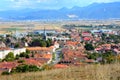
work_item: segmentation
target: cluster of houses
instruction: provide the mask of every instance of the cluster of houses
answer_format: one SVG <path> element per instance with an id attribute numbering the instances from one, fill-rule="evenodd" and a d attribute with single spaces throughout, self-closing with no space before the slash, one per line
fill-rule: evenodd
<path id="1" fill-rule="evenodd" d="M 59 44 L 56 42 L 53 43 L 55 44 L 49 47 L 31 47 L 17 48 L 13 48 L 1 47 L 0 50 L 0 58 L 1 60 L 5 58 L 5 56 L 11 52 L 15 53 L 14 54 L 14 56 L 19 55 L 24 52 L 26 52 L 26 50 L 30 51 L 29 57 L 30 56 L 34 55 L 34 57 L 27 58 L 23 58 L 19 59 L 24 61 L 24 64 L 32 65 L 36 65 L 36 66 L 40 67 L 45 64 L 50 64 L 50 63 L 52 60 L 52 53 L 55 52 L 56 49 L 59 48 Z M 9 70 L 16 67 L 22 63 L 19 63 L 19 60 L 15 60 L 11 62 L 5 62 L 7 61 L 1 62 L 0 63 L 0 72 L 4 71 Z"/>
<path id="2" fill-rule="evenodd" d="M 97 62 L 93 59 L 88 59 L 88 55 L 84 53 L 86 52 L 86 50 L 84 46 L 85 46 L 86 43 L 91 43 L 95 48 L 93 52 L 100 53 L 105 53 L 107 51 L 113 51 L 114 54 L 120 54 L 120 44 L 108 43 L 98 45 L 98 43 L 102 41 L 102 33 L 107 34 L 108 37 L 111 34 L 115 35 L 119 35 L 119 31 L 107 30 L 97 30 L 83 31 L 79 32 L 79 31 L 75 29 L 70 29 L 72 30 L 65 30 L 64 32 L 60 32 L 52 31 L 45 32 L 45 30 L 43 31 L 35 31 L 34 34 L 40 34 L 44 33 L 45 40 L 49 38 L 50 39 L 52 39 L 53 43 L 53 45 L 49 47 L 42 47 L 38 46 L 30 47 L 29 46 L 27 43 L 31 41 L 34 36 L 30 37 L 26 37 L 27 41 L 28 42 L 24 43 L 24 47 L 20 48 L 10 48 L 6 47 L 4 43 L 0 43 L 0 59 L 4 59 L 6 55 L 10 52 L 13 52 L 14 54 L 14 56 L 21 54 L 22 52 L 26 52 L 26 50 L 29 50 L 30 52 L 30 56 L 34 54 L 34 57 L 26 58 L 21 59 L 25 61 L 25 64 L 35 65 L 40 67 L 41 66 L 44 64 L 50 64 L 52 60 L 53 56 L 53 54 L 51 54 L 56 52 L 56 49 L 60 48 L 61 50 L 62 58 L 58 63 L 54 65 L 54 68 L 65 68 L 71 65 L 79 65 L 88 63 L 92 63 Z M 0 71 L 5 71 L 3 70 L 14 68 L 20 64 L 16 60 L 12 62 L 0 62 Z M 25 37 L 27 35 L 21 35 L 23 38 L 23 36 Z"/>
<path id="3" fill-rule="evenodd" d="M 106 37 L 109 37 L 109 35 L 119 35 L 119 31 L 107 30 L 102 29 L 100 30 L 93 30 L 87 31 L 87 30 L 79 32 L 76 28 L 76 30 L 74 29 L 68 31 L 70 31 L 70 40 L 65 41 L 67 42 L 63 42 L 64 44 L 62 45 L 62 49 L 63 59 L 57 64 L 60 65 L 63 67 L 63 66 L 65 67 L 71 65 L 80 65 L 84 63 L 94 63 L 98 62 L 100 58 L 99 57 L 98 61 L 93 59 L 88 59 L 88 55 L 84 53 L 86 53 L 85 47 L 84 47 L 86 43 L 88 43 L 92 44 L 95 48 L 94 50 L 88 52 L 102 54 L 107 52 L 109 51 L 113 51 L 111 52 L 115 55 L 119 55 L 120 53 L 120 44 L 110 43 L 98 44 L 101 42 L 105 42 L 102 39 L 102 34 L 106 34 Z"/>

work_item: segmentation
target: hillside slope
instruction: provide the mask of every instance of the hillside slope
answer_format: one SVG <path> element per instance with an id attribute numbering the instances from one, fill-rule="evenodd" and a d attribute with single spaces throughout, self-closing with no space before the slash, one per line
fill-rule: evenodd
<path id="1" fill-rule="evenodd" d="M 25 73 L 21 74 L 17 74 L 6 76 L 0 76 L 0 80 L 120 80 L 120 64 L 112 64 L 108 65 L 89 65 L 76 67 L 72 67 L 65 69 L 56 69 L 47 71 L 39 72 Z"/>

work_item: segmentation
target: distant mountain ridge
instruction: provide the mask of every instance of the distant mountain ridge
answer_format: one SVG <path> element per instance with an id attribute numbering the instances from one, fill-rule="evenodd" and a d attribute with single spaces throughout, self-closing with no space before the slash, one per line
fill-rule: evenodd
<path id="1" fill-rule="evenodd" d="M 113 2 L 111 3 L 94 3 L 88 6 L 84 7 L 80 7 L 76 6 L 70 9 L 65 8 L 65 7 L 58 10 L 47 10 L 31 9 L 15 10 L 4 11 L 0 11 L 0 19 L 3 20 L 32 20 L 47 19 L 108 19 L 115 18 L 113 19 L 120 18 L 120 2 Z"/>

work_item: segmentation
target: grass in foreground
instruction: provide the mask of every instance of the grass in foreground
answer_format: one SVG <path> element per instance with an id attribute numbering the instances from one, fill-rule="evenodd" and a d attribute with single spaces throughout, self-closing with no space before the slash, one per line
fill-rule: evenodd
<path id="1" fill-rule="evenodd" d="M 76 67 L 72 67 L 65 69 L 58 69 L 46 71 L 40 72 L 33 72 L 29 73 L 15 74 L 6 76 L 2 76 L 1 74 L 0 79 L 1 80 L 120 80 L 120 64 L 112 64 L 108 65 L 89 65 Z"/>

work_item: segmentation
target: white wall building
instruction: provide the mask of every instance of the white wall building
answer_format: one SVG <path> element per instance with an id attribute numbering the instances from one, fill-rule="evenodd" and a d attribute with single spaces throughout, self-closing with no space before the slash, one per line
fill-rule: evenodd
<path id="1" fill-rule="evenodd" d="M 23 52 L 26 52 L 26 48 L 17 48 L 19 49 L 15 49 L 5 50 L 1 50 L 0 53 L 0 59 L 4 59 L 6 55 L 10 52 L 13 52 L 15 57 L 18 53 L 19 54 Z"/>

